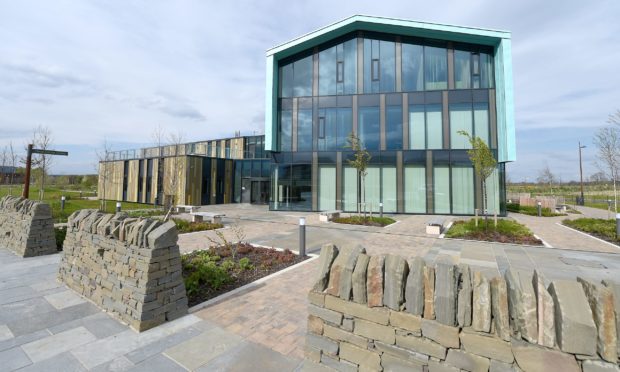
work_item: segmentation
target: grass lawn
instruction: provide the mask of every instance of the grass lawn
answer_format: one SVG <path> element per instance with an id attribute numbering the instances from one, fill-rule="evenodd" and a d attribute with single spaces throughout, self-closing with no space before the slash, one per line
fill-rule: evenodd
<path id="1" fill-rule="evenodd" d="M 533 206 L 521 206 L 520 204 L 512 203 L 507 203 L 506 208 L 507 206 L 507 211 L 515 213 L 519 213 L 533 216 L 537 216 L 538 212 L 537 207 Z M 543 207 L 541 213 L 542 217 L 549 217 L 566 216 L 566 214 L 555 213 L 548 208 Z"/>
<path id="2" fill-rule="evenodd" d="M 475 226 L 475 220 L 471 219 L 467 221 L 456 221 L 450 228 L 445 236 L 448 238 L 457 238 L 495 242 L 521 244 L 536 245 L 542 245 L 542 242 L 534 237 L 531 231 L 525 226 L 513 220 L 503 219 L 498 220 L 498 224 L 496 228 L 490 218 L 487 225 L 483 219 L 479 219 L 478 226 Z"/>
<path id="3" fill-rule="evenodd" d="M 347 217 L 334 218 L 332 221 L 336 223 L 357 225 L 372 226 L 383 227 L 397 222 L 393 219 L 388 217 L 367 217 L 365 218 L 361 216 L 351 216 Z"/>
<path id="4" fill-rule="evenodd" d="M 616 223 L 615 219 L 607 219 L 585 218 L 581 218 L 573 220 L 564 220 L 562 223 L 567 226 L 592 235 L 607 241 L 614 243 L 620 242 L 620 239 L 616 239 Z"/>
<path id="5" fill-rule="evenodd" d="M 55 223 L 66 222 L 69 215 L 77 210 L 84 209 L 98 209 L 100 206 L 100 200 L 79 199 L 79 192 L 63 190 L 53 186 L 45 187 L 44 197 L 43 202 L 50 204 L 53 218 Z M 157 208 L 157 206 L 146 204 L 126 202 L 122 202 L 121 206 L 122 210 L 145 209 Z M 30 192 L 30 198 L 33 200 L 38 200 L 39 190 L 37 186 L 31 185 Z M 115 213 L 115 201 L 108 201 L 105 212 L 111 213 Z M 9 194 L 9 188 L 3 185 L 0 189 L 0 198 Z M 14 186 L 12 192 L 12 196 L 21 196 L 21 186 Z M 60 200 L 63 195 L 66 197 L 65 208 L 61 212 L 61 202 Z M 83 195 L 93 196 L 92 191 L 84 191 Z"/>

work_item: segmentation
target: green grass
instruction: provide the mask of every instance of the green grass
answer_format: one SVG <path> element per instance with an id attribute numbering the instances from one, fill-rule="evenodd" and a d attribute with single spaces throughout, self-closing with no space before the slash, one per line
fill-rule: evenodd
<path id="1" fill-rule="evenodd" d="M 45 188 L 44 197 L 43 202 L 50 204 L 52 211 L 52 216 L 55 223 L 66 222 L 69 215 L 78 210 L 85 209 L 99 209 L 100 205 L 100 200 L 94 200 L 80 199 L 78 193 L 64 191 L 52 186 Z M 154 205 L 126 202 L 121 202 L 121 209 L 125 211 L 135 209 L 149 209 L 159 207 Z M 34 200 L 38 200 L 39 191 L 38 187 L 31 185 L 30 192 L 30 199 Z M 115 213 L 116 201 L 108 201 L 106 207 L 105 212 L 110 213 Z M 12 192 L 12 196 L 21 196 L 21 186 L 14 186 Z M 0 198 L 8 194 L 9 188 L 3 185 L 0 189 Z M 61 202 L 60 200 L 63 195 L 66 197 L 65 208 L 61 212 Z M 85 191 L 83 195 L 87 195 Z"/>
<path id="2" fill-rule="evenodd" d="M 486 221 L 481 218 L 478 221 L 478 226 L 475 225 L 475 219 L 471 219 L 467 221 L 456 221 L 447 232 L 445 236 L 449 238 L 459 238 L 488 241 L 510 243 L 540 245 L 540 241 L 534 237 L 531 231 L 525 226 L 515 221 L 506 219 L 499 219 L 496 227 L 491 219 Z"/>
<path id="3" fill-rule="evenodd" d="M 336 223 L 357 225 L 376 226 L 383 227 L 397 222 L 393 219 L 388 217 L 367 217 L 365 218 L 361 216 L 351 216 L 347 217 L 334 218 L 332 221 Z"/>
<path id="4" fill-rule="evenodd" d="M 565 220 L 561 223 L 575 229 L 598 237 L 611 242 L 620 242 L 620 239 L 616 239 L 616 223 L 615 219 L 607 219 L 585 218 L 581 218 L 573 220 Z"/>
<path id="5" fill-rule="evenodd" d="M 533 216 L 537 216 L 538 212 L 537 207 L 531 206 L 521 206 L 520 204 L 512 203 L 507 203 L 506 207 L 509 212 L 519 213 Z M 564 216 L 567 214 L 561 214 L 553 212 L 548 208 L 543 207 L 541 211 L 542 217 L 549 217 Z"/>
<path id="6" fill-rule="evenodd" d="M 224 226 L 220 223 L 198 222 L 191 222 L 186 220 L 180 219 L 172 219 L 175 223 L 180 234 L 181 233 L 186 233 L 200 231 L 212 230 L 221 228 Z"/>

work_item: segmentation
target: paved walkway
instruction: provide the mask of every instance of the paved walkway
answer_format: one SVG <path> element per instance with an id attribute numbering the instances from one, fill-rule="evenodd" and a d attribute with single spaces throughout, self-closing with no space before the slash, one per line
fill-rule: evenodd
<path id="1" fill-rule="evenodd" d="M 319 261 L 311 261 L 177 320 L 139 334 L 129 329 L 55 281 L 59 255 L 22 259 L 0 247 L 0 370 L 48 371 L 52 370 L 126 370 L 171 371 L 180 370 L 295 371 L 301 367 L 307 314 L 307 294 L 314 280 Z M 451 257 L 455 263 L 467 263 L 491 277 L 511 267 L 530 270 L 537 268 L 549 279 L 583 276 L 597 280 L 605 278 L 620 281 L 620 254 L 607 253 L 608 247 L 597 247 L 600 252 L 557 248 L 528 247 L 427 237 L 422 230 L 429 216 L 396 216 L 398 223 L 386 228 L 359 227 L 320 223 L 316 213 L 269 213 L 265 207 L 242 205 L 208 207 L 226 213 L 226 223 L 236 223 L 242 227 L 248 241 L 268 246 L 298 249 L 298 217 L 305 216 L 308 222 L 308 251 L 318 251 L 323 243 L 363 244 L 370 254 L 395 253 L 408 257 L 421 256 L 431 262 L 442 256 Z M 181 235 L 179 243 L 183 251 L 207 248 L 209 244 L 208 236 L 217 238 L 211 231 Z M 553 241 L 553 236 L 571 231 L 556 225 L 558 229 L 541 229 L 539 236 L 548 241 Z M 589 238 L 577 233 L 572 239 L 582 241 L 577 247 L 586 248 L 595 246 Z M 540 225 L 544 219 L 524 220 L 529 226 Z M 234 239 L 233 229 L 227 228 L 224 234 L 229 239 Z"/>

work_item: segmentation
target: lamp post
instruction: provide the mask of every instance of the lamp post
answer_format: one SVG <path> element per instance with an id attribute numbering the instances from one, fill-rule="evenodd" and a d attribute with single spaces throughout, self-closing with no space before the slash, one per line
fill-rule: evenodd
<path id="1" fill-rule="evenodd" d="M 581 198 L 580 201 L 580 205 L 584 205 L 584 198 L 583 181 L 582 162 L 582 152 L 581 150 L 587 146 L 583 145 L 583 147 L 579 141 L 579 157 L 580 177 L 580 194 Z"/>

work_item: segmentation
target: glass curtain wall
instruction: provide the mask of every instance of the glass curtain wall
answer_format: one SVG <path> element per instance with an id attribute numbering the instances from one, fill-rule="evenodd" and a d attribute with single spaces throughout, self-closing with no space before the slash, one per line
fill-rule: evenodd
<path id="1" fill-rule="evenodd" d="M 364 192 L 362 196 L 362 203 L 366 203 L 366 211 L 378 212 L 379 208 L 379 204 L 381 201 L 381 167 L 377 166 L 369 166 L 367 169 L 367 173 L 363 180 Z"/>
<path id="2" fill-rule="evenodd" d="M 319 52 L 319 96 L 333 95 L 355 94 L 357 89 L 357 40 L 353 39 L 345 42 Z"/>
<path id="3" fill-rule="evenodd" d="M 292 151 L 292 120 L 293 114 L 292 110 L 281 110 L 280 117 L 280 151 Z"/>
<path id="4" fill-rule="evenodd" d="M 297 151 L 312 151 L 313 144 L 312 129 L 312 109 L 299 109 L 297 117 Z"/>
<path id="5" fill-rule="evenodd" d="M 320 165 L 319 168 L 319 201 L 318 206 L 320 211 L 329 210 L 336 210 L 336 185 L 335 181 L 336 177 L 336 167 L 329 165 Z"/>
<path id="6" fill-rule="evenodd" d="M 452 185 L 452 214 L 474 214 L 474 204 L 475 200 L 474 195 L 474 169 L 470 166 L 457 165 L 452 167 L 452 173 L 451 177 Z"/>
<path id="7" fill-rule="evenodd" d="M 449 105 L 450 115 L 450 149 L 470 149 L 471 146 L 467 137 L 458 133 L 460 131 L 465 131 L 471 135 L 475 135 L 473 131 L 472 112 L 472 108 L 471 103 L 454 103 Z"/>
<path id="8" fill-rule="evenodd" d="M 402 46 L 402 87 L 403 91 L 424 91 L 424 67 L 423 63 L 424 59 L 424 46 L 418 45 L 403 43 Z"/>
<path id="9" fill-rule="evenodd" d="M 363 147 L 370 151 L 376 150 L 380 150 L 380 111 L 379 107 L 359 107 L 358 124 L 358 135 Z"/>
<path id="10" fill-rule="evenodd" d="M 486 144 L 490 146 L 489 137 L 489 116 L 488 103 L 484 102 L 476 102 L 473 104 L 474 122 L 474 135 L 481 138 Z"/>
<path id="11" fill-rule="evenodd" d="M 347 141 L 348 134 L 352 132 L 352 108 L 327 108 L 323 109 L 319 109 L 318 128 L 318 151 L 343 151 L 348 144 Z"/>
<path id="12" fill-rule="evenodd" d="M 281 97 L 293 97 L 312 96 L 312 55 L 311 55 L 281 67 L 280 71 L 281 83 Z"/>
<path id="13" fill-rule="evenodd" d="M 410 149 L 420 150 L 427 149 L 442 149 L 443 145 L 442 104 L 428 104 L 426 105 L 409 105 L 409 141 Z"/>
<path id="14" fill-rule="evenodd" d="M 386 126 L 385 130 L 386 144 L 386 150 L 403 150 L 403 125 L 402 106 L 386 106 Z"/>
<path id="15" fill-rule="evenodd" d="M 426 196 L 426 167 L 423 165 L 408 165 L 404 167 L 404 209 L 405 213 L 426 213 L 427 209 Z"/>
<path id="16" fill-rule="evenodd" d="M 343 185 L 342 187 L 343 209 L 347 211 L 357 211 L 358 184 L 357 173 L 357 169 L 350 167 L 343 167 Z"/>
<path id="17" fill-rule="evenodd" d="M 397 210 L 397 201 L 396 166 L 389 166 L 383 165 L 382 170 L 381 189 L 382 195 L 383 211 L 389 213 L 395 213 Z"/>
<path id="18" fill-rule="evenodd" d="M 364 39 L 364 93 L 372 93 L 395 92 L 395 43 L 391 41 L 368 39 Z"/>
<path id="19" fill-rule="evenodd" d="M 425 87 L 426 90 L 440 90 L 447 89 L 447 82 L 448 78 L 447 67 L 447 49 L 438 47 L 424 46 L 424 53 Z"/>

